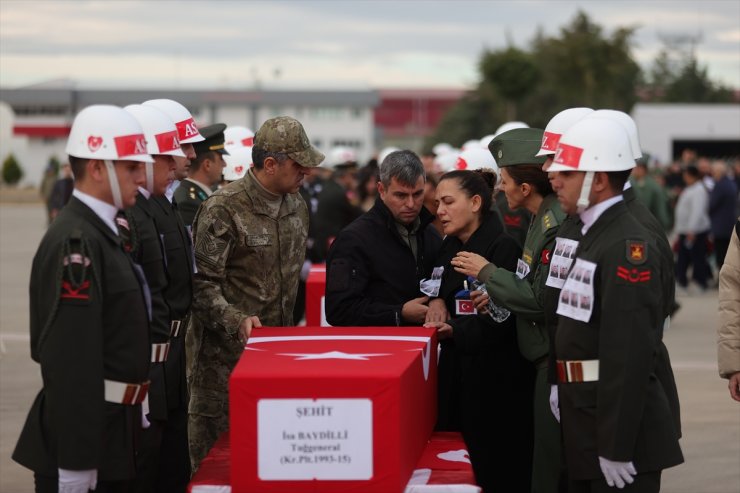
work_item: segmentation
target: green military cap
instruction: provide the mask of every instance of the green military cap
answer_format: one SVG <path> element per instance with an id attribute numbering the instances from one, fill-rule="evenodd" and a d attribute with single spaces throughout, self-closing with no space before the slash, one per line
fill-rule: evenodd
<path id="1" fill-rule="evenodd" d="M 535 128 L 517 128 L 500 134 L 493 139 L 489 144 L 488 148 L 495 159 L 499 167 L 513 166 L 518 165 L 542 165 L 548 156 L 535 157 L 539 151 L 542 141 L 544 130 Z"/>
<path id="2" fill-rule="evenodd" d="M 208 152 L 216 152 L 227 155 L 229 154 L 225 148 L 225 140 L 224 131 L 227 126 L 221 122 L 197 129 L 205 140 L 193 143 L 193 145 L 196 155 L 201 155 Z"/>
<path id="3" fill-rule="evenodd" d="M 255 135 L 253 143 L 254 147 L 265 151 L 286 154 L 302 166 L 309 167 L 316 167 L 326 158 L 322 153 L 312 146 L 301 123 L 292 117 L 281 116 L 270 119 L 263 123 Z"/>

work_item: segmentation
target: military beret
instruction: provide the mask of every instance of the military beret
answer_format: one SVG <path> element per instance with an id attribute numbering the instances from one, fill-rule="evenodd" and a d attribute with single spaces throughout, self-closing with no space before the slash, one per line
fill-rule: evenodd
<path id="1" fill-rule="evenodd" d="M 304 167 L 316 167 L 326 158 L 322 153 L 312 146 L 301 123 L 292 117 L 281 116 L 266 120 L 256 133 L 253 142 L 254 147 L 265 151 L 286 154 L 292 159 Z"/>
<path id="2" fill-rule="evenodd" d="M 540 149 L 544 130 L 535 128 L 518 128 L 502 133 L 497 136 L 490 142 L 488 147 L 490 152 L 496 160 L 498 166 L 502 167 L 520 165 L 539 165 L 544 163 L 547 156 L 536 157 Z"/>
<path id="3" fill-rule="evenodd" d="M 204 139 L 205 140 L 193 143 L 193 145 L 196 155 L 201 155 L 208 152 L 216 152 L 227 155 L 229 154 L 226 150 L 224 145 L 225 141 L 224 131 L 227 126 L 222 123 L 217 123 L 211 125 L 199 128 L 199 132 Z"/>

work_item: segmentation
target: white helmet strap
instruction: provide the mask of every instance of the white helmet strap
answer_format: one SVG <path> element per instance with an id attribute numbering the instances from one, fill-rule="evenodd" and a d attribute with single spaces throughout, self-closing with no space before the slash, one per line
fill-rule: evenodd
<path id="1" fill-rule="evenodd" d="M 153 162 L 145 162 L 146 186 L 147 191 L 151 194 L 153 194 L 154 185 L 153 170 Z"/>
<path id="2" fill-rule="evenodd" d="M 114 163 L 110 160 L 104 160 L 108 173 L 108 177 L 115 208 L 121 210 L 124 208 L 123 205 L 120 186 L 119 185 L 116 173 Z"/>
<path id="3" fill-rule="evenodd" d="M 584 180 L 582 184 L 581 191 L 579 198 L 577 202 L 577 211 L 579 214 L 586 210 L 590 203 L 589 198 L 595 173 L 594 171 L 588 171 L 585 175 Z"/>

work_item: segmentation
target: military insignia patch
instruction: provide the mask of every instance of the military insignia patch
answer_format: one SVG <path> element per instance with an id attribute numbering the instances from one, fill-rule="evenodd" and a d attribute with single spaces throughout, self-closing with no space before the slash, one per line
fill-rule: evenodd
<path id="1" fill-rule="evenodd" d="M 616 273 L 617 277 L 626 281 L 633 284 L 647 282 L 651 280 L 651 273 L 650 269 L 642 270 L 635 268 L 629 268 L 618 266 Z"/>
<path id="2" fill-rule="evenodd" d="M 90 281 L 86 280 L 76 287 L 70 282 L 66 281 L 62 281 L 60 299 L 75 300 L 89 300 L 89 295 Z"/>
<path id="3" fill-rule="evenodd" d="M 642 241 L 634 240 L 626 240 L 626 257 L 629 262 L 635 265 L 639 265 L 645 263 L 647 259 L 647 246 L 646 242 Z"/>
<path id="4" fill-rule="evenodd" d="M 541 259 L 540 261 L 542 265 L 547 265 L 550 263 L 551 255 L 551 250 L 547 249 L 543 249 L 541 253 Z"/>

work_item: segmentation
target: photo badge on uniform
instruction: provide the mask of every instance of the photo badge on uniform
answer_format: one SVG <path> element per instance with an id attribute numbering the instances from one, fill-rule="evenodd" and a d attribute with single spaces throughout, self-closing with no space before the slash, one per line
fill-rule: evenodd
<path id="1" fill-rule="evenodd" d="M 547 286 L 559 289 L 563 287 L 575 255 L 578 245 L 578 241 L 574 240 L 557 237 L 554 252 L 548 252 L 549 257 L 548 261 L 550 265 L 546 282 Z"/>
<path id="2" fill-rule="evenodd" d="M 560 315 L 584 322 L 589 322 L 593 311 L 594 289 L 594 282 L 597 264 L 581 259 L 576 259 L 575 265 L 570 269 L 567 279 L 562 288 L 558 305 L 557 312 Z"/>

